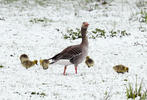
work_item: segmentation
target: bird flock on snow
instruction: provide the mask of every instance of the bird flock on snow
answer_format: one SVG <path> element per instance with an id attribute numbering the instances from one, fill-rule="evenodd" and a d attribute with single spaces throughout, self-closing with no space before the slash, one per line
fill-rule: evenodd
<path id="1" fill-rule="evenodd" d="M 88 44 L 87 29 L 89 25 L 88 22 L 83 22 L 81 28 L 81 30 L 82 40 L 80 44 L 69 46 L 61 51 L 61 52 L 58 53 L 52 57 L 48 59 L 41 59 L 39 60 L 40 64 L 43 68 L 44 70 L 48 69 L 49 65 L 56 64 L 64 65 L 64 68 L 63 75 L 66 75 L 66 70 L 69 65 L 74 65 L 75 69 L 75 73 L 77 74 L 77 69 L 79 64 L 83 62 L 85 59 L 85 63 L 90 69 L 93 65 L 94 67 L 94 60 L 88 56 Z M 36 60 L 30 60 L 27 54 L 22 54 L 21 56 L 20 54 L 20 59 L 22 66 L 26 68 L 27 69 L 33 67 L 33 66 L 38 64 L 38 61 Z M 117 65 L 112 68 L 118 73 L 123 73 L 128 72 L 128 67 L 127 67 L 123 65 Z"/>

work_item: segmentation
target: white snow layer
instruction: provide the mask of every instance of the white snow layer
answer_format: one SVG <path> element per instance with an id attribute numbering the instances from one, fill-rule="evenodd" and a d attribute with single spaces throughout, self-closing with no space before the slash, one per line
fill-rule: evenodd
<path id="1" fill-rule="evenodd" d="M 113 0 L 110 4 L 102 5 L 101 2 L 88 3 L 84 3 L 84 1 L 69 1 L 51 0 L 47 6 L 41 6 L 34 3 L 28 0 L 31 3 L 28 5 L 21 2 L 11 3 L 5 4 L 1 2 L 0 7 L 0 64 L 4 66 L 3 68 L 0 68 L 0 100 L 107 100 L 107 95 L 109 100 L 126 100 L 126 88 L 129 83 L 135 84 L 137 75 L 138 82 L 139 84 L 142 78 L 144 87 L 146 89 L 147 77 L 147 24 L 139 22 L 137 19 L 139 16 L 137 13 L 141 11 L 142 8 L 137 7 L 136 4 L 140 0 Z M 95 63 L 94 67 L 89 68 L 83 63 L 78 66 L 78 72 L 77 76 L 72 65 L 67 68 L 67 75 L 65 76 L 61 73 L 63 73 L 64 66 L 58 65 L 50 65 L 48 70 L 44 70 L 39 64 L 29 69 L 25 69 L 20 63 L 19 56 L 24 53 L 29 55 L 30 59 L 40 59 L 49 58 L 53 56 L 68 46 L 80 43 L 81 39 L 73 40 L 65 40 L 62 34 L 67 34 L 66 30 L 70 28 L 71 29 L 80 28 L 83 21 L 87 21 L 90 25 L 88 31 L 95 30 L 93 29 L 98 28 L 105 29 L 106 31 L 113 30 L 127 30 L 125 31 L 132 34 L 130 36 L 110 38 L 105 38 L 89 39 L 89 56 L 94 59 Z M 119 74 L 114 71 L 112 67 L 117 64 L 121 64 L 125 65 L 129 67 L 129 73 Z M 44 17 L 49 19 L 51 21 L 46 23 L 42 22 L 38 23 L 34 23 L 30 22 L 31 19 L 36 18 L 44 18 Z M 144 32 L 140 32 L 139 28 L 143 28 Z M 41 93 L 45 93 L 44 97 Z M 93 5 L 97 4 L 97 6 Z"/>

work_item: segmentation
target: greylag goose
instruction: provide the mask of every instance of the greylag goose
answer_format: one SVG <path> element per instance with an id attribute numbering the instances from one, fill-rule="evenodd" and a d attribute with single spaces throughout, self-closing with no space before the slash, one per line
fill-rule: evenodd
<path id="1" fill-rule="evenodd" d="M 89 25 L 87 22 L 83 22 L 81 29 L 82 39 L 81 43 L 77 45 L 73 45 L 66 48 L 62 51 L 51 58 L 47 60 L 51 60 L 53 61 L 49 64 L 53 64 L 55 63 L 60 64 L 65 66 L 64 69 L 63 75 L 67 74 L 66 73 L 67 66 L 73 64 L 75 67 L 75 72 L 77 75 L 77 70 L 78 64 L 79 64 L 84 60 L 88 53 L 88 39 L 86 35 L 87 33 L 87 29 Z"/>
<path id="2" fill-rule="evenodd" d="M 93 66 L 94 65 L 94 61 L 88 56 L 87 55 L 85 62 L 88 67 L 89 68 Z"/>

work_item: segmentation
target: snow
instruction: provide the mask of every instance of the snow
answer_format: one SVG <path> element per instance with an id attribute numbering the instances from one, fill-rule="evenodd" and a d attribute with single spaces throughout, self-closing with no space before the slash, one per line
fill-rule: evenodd
<path id="1" fill-rule="evenodd" d="M 147 24 L 139 22 L 137 13 L 142 9 L 136 6 L 137 0 L 113 0 L 110 4 L 102 5 L 98 2 L 90 3 L 86 4 L 81 1 L 55 0 L 50 0 L 48 6 L 41 6 L 36 4 L 32 1 L 29 1 L 29 5 L 22 4 L 21 1 L 14 3 L 6 4 L 0 3 L 0 18 L 4 18 L 4 20 L 0 20 L 0 64 L 4 66 L 4 68 L 0 68 L 0 100 L 61 100 L 105 100 L 105 94 L 110 93 L 109 100 L 126 100 L 126 86 L 128 86 L 128 83 L 136 83 L 136 74 L 138 79 L 138 83 L 143 79 L 144 88 L 146 88 L 147 78 Z M 63 72 L 64 66 L 58 65 L 51 65 L 48 70 L 44 70 L 39 64 L 29 69 L 25 69 L 20 63 L 19 56 L 24 53 L 29 55 L 30 59 L 40 59 L 49 58 L 53 56 L 68 46 L 80 43 L 81 39 L 73 40 L 74 41 L 64 39 L 62 34 L 69 28 L 75 29 L 76 27 L 80 28 L 83 21 L 87 21 L 90 25 L 88 30 L 89 32 L 97 27 L 109 31 L 113 29 L 116 30 L 125 30 L 132 35 L 121 38 L 117 37 L 113 38 L 105 38 L 89 39 L 89 55 L 95 62 L 94 68 L 89 68 L 83 63 L 78 66 L 78 74 L 76 75 L 74 71 L 74 67 L 72 65 L 67 68 L 67 75 L 63 76 Z M 129 67 L 129 73 L 121 74 L 115 73 L 112 67 L 117 64 L 121 64 L 125 65 Z M 28 22 L 34 18 L 43 18 L 43 17 L 47 18 L 51 20 L 51 22 L 43 23 L 34 23 Z M 32 95 L 31 92 L 41 93 L 45 93 L 45 96 L 38 95 L 36 94 Z M 98 7 L 94 8 L 94 3 L 98 3 Z M 139 28 L 143 28 L 144 32 L 140 32 Z M 75 11 L 78 14 L 75 17 Z M 59 31 L 55 30 L 59 28 Z M 94 9 L 91 11 L 87 10 Z M 124 81 L 126 79 L 129 81 Z"/>

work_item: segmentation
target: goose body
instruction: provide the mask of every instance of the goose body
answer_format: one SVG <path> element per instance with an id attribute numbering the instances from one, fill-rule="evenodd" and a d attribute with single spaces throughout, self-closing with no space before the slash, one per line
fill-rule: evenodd
<path id="1" fill-rule="evenodd" d="M 81 48 L 81 45 L 73 45 L 75 46 L 70 46 L 65 49 L 61 52 L 56 55 L 51 59 L 54 60 L 50 63 L 53 64 L 54 63 L 68 66 L 69 65 L 73 64 L 76 65 L 80 64 L 84 59 L 86 57 L 88 48 Z"/>
<path id="2" fill-rule="evenodd" d="M 75 72 L 77 75 L 77 68 L 78 64 L 79 64 L 84 60 L 88 53 L 88 38 L 86 37 L 88 25 L 90 25 L 86 22 L 83 22 L 81 29 L 82 38 L 82 42 L 80 44 L 71 46 L 68 47 L 63 50 L 62 51 L 51 58 L 48 60 L 52 60 L 53 61 L 49 64 L 53 64 L 55 63 L 60 64 L 65 66 L 64 69 L 64 70 L 63 74 L 65 75 L 66 70 L 68 65 L 69 65 L 73 64 L 75 67 Z"/>
<path id="3" fill-rule="evenodd" d="M 35 65 L 36 64 L 37 66 L 37 60 L 32 61 L 28 60 L 25 61 L 24 62 L 23 60 L 22 65 L 27 69 Z"/>

